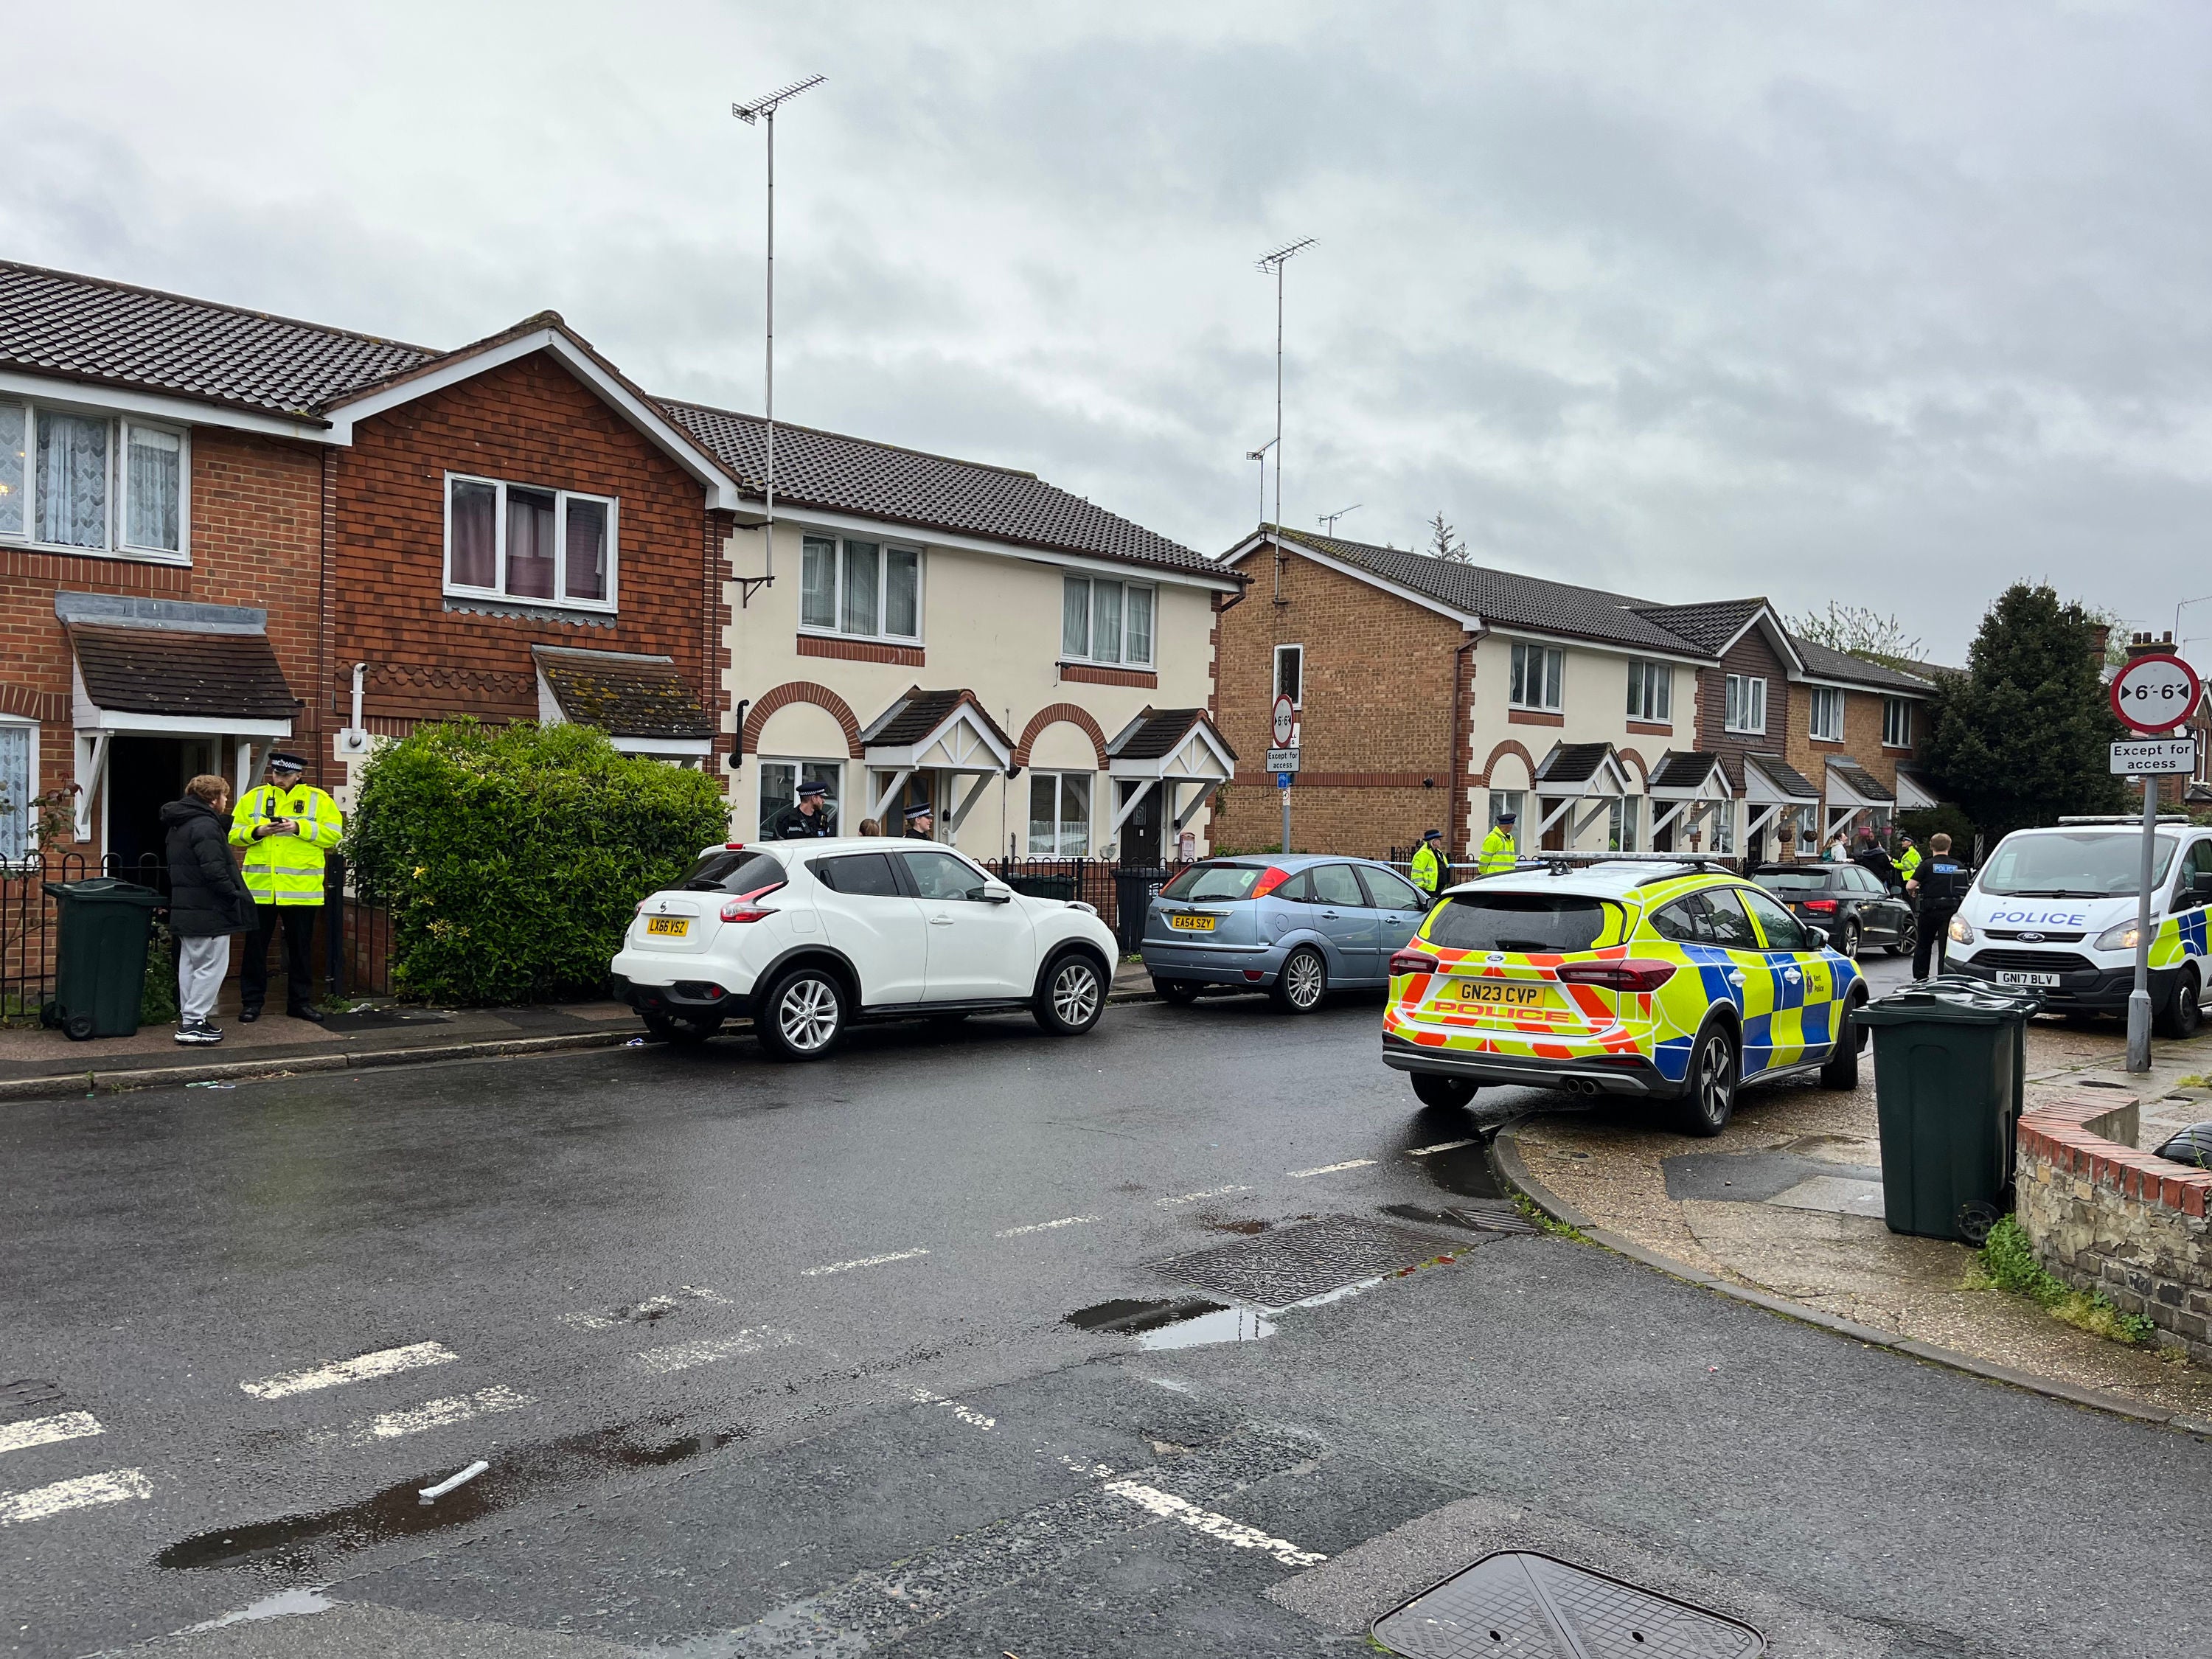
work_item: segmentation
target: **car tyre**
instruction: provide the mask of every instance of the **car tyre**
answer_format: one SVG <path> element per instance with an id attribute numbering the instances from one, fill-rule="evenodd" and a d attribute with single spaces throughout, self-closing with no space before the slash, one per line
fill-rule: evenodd
<path id="1" fill-rule="evenodd" d="M 1412 1073 L 1411 1080 L 1413 1091 L 1424 1106 L 1439 1109 L 1463 1109 L 1474 1099 L 1478 1085 L 1470 1079 L 1430 1073 Z"/>
<path id="2" fill-rule="evenodd" d="M 1053 959 L 1040 977 L 1038 991 L 1032 1006 L 1033 1017 L 1042 1030 L 1053 1036 L 1071 1036 L 1085 1034 L 1097 1025 L 1103 1015 L 1109 986 L 1105 971 L 1096 959 L 1082 951 L 1070 951 Z"/>
<path id="3" fill-rule="evenodd" d="M 1200 988 L 1194 982 L 1175 980 L 1157 980 L 1154 986 L 1164 1000 L 1178 1006 L 1188 1006 L 1198 1000 Z"/>
<path id="4" fill-rule="evenodd" d="M 823 967 L 801 966 L 780 976 L 756 1006 L 754 1029 L 764 1051 L 771 1057 L 784 1061 L 808 1061 L 824 1058 L 842 1042 L 848 1020 L 848 990 L 836 975 Z"/>
<path id="5" fill-rule="evenodd" d="M 1868 1033 L 1853 1020 L 1852 1016 L 1868 1000 L 1863 994 L 1853 995 L 1846 1003 L 1841 1028 L 1829 1055 L 1818 1073 L 1822 1088 L 1839 1091 L 1854 1091 L 1858 1086 L 1861 1054 Z"/>
<path id="6" fill-rule="evenodd" d="M 2156 1034 L 2165 1039 L 2185 1039 L 2196 1036 L 2203 1025 L 2203 1014 L 2199 1002 L 2200 983 L 2195 964 L 2185 964 L 2177 976 L 2172 994 L 2154 1021 Z"/>
<path id="7" fill-rule="evenodd" d="M 1278 1007 L 1286 1013 L 1300 1015 L 1311 1013 L 1320 1006 L 1327 990 L 1327 969 L 1325 959 L 1318 950 L 1308 945 L 1293 950 L 1279 972 L 1270 993 Z"/>
<path id="8" fill-rule="evenodd" d="M 1732 1028 L 1717 1021 L 1705 1027 L 1693 1047 L 1679 1109 L 1680 1126 L 1686 1133 L 1707 1138 L 1720 1134 L 1729 1121 L 1741 1077 L 1741 1048 Z"/>
<path id="9" fill-rule="evenodd" d="M 1887 947 L 1892 957 L 1908 957 L 1913 956 L 1917 945 L 1917 919 L 1909 919 L 1901 926 L 1896 941 Z"/>
<path id="10" fill-rule="evenodd" d="M 720 1030 L 723 1021 L 719 1016 L 690 1017 L 655 1013 L 641 1016 L 648 1035 L 659 1041 L 678 1046 L 693 1046 L 704 1043 Z"/>
<path id="11" fill-rule="evenodd" d="M 1857 921 L 1852 920 L 1844 921 L 1838 930 L 1833 946 L 1837 952 L 1845 957 L 1856 960 L 1859 956 L 1861 945 L 1861 929 Z"/>

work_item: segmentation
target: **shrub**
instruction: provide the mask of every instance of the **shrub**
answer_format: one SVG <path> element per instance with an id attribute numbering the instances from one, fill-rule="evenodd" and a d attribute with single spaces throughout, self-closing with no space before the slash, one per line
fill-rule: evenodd
<path id="1" fill-rule="evenodd" d="M 165 923 L 156 921 L 151 927 L 137 1018 L 140 1026 L 155 1025 L 174 1021 L 179 1013 L 173 937 Z"/>
<path id="2" fill-rule="evenodd" d="M 485 726 L 471 720 L 429 726 L 380 749 L 368 763 L 347 846 L 360 893 L 389 906 L 392 921 L 392 988 L 408 995 L 463 1003 L 514 1001 L 588 992 L 605 985 L 610 961 L 641 897 L 688 870 L 700 848 L 726 836 L 726 805 L 712 775 L 617 751 L 603 732 L 579 725 Z"/>
<path id="3" fill-rule="evenodd" d="M 2061 1322 L 2124 1344 L 2139 1344 L 2150 1339 L 2154 1327 L 2148 1318 L 2122 1312 L 2102 1292 L 2078 1291 L 2051 1274 L 2036 1260 L 2029 1237 L 2014 1216 L 2007 1215 L 1993 1225 L 1980 1251 L 1978 1265 L 1990 1285 L 2027 1297 Z"/>

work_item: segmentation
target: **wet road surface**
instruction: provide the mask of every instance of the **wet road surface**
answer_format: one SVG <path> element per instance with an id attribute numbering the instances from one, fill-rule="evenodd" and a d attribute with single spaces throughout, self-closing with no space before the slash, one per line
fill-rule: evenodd
<path id="1" fill-rule="evenodd" d="M 1474 1139 L 1503 1095 L 1475 1114 L 1424 1112 L 1377 1060 L 1371 1003 L 1291 1021 L 1244 1000 L 1115 1008 L 1093 1038 L 1056 1043 L 1023 1018 L 872 1030 L 823 1066 L 770 1066 L 746 1039 L 9 1108 L 0 1226 L 7 1294 L 0 1397 L 0 1651 L 59 1655 L 123 1645 L 325 1584 L 335 1611 L 234 1624 L 169 1644 L 180 1652 L 714 1652 L 1311 1653 L 1356 1640 L 1344 1633 L 1504 1537 L 1642 1570 L 1820 1653 L 2045 1652 L 2056 1619 L 2085 1654 L 2201 1651 L 2212 1638 L 2142 1621 L 2212 1540 L 2199 1505 L 2212 1449 L 1905 1363 L 1673 1284 L 1583 1245 L 1407 1221 L 1491 1190 Z M 1144 1266 L 1349 1215 L 1373 1249 L 1455 1257 L 1348 1298 L 1258 1317 L 1279 1301 L 1206 1283 L 1237 1266 Z M 1163 1349 L 1142 1309 L 1163 1302 L 1262 1340 Z M 428 1506 L 415 1492 L 482 1459 L 488 1469 Z M 1278 1262 L 1252 1284 L 1293 1285 L 1313 1264 Z M 2039 1571 L 2056 1612 L 2010 1582 Z"/>

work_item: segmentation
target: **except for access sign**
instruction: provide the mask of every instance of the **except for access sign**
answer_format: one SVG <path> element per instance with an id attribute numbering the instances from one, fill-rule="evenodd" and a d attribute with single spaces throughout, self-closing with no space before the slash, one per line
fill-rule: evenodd
<path id="1" fill-rule="evenodd" d="M 2187 718 L 2196 708 L 2202 687 L 2193 669 L 2178 656 L 2159 653 L 2133 658 L 2116 676 L 2111 685 L 2111 704 L 2120 720 L 2136 732 L 2148 733 L 2170 730 Z"/>
<path id="2" fill-rule="evenodd" d="M 2197 745 L 2193 738 L 2118 742 L 2110 745 L 2112 775 L 2139 776 L 2172 775 L 2192 775 L 2196 768 Z"/>
<path id="3" fill-rule="evenodd" d="M 1266 770 L 1280 773 L 1296 773 L 1299 771 L 1301 750 L 1294 747 L 1283 748 L 1272 748 L 1267 751 Z"/>

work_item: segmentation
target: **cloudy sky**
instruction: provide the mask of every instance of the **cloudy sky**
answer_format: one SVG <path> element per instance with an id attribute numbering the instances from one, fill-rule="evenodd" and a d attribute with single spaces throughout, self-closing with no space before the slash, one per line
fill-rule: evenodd
<path id="1" fill-rule="evenodd" d="M 1289 269 L 1285 518 L 1295 525 L 1357 502 L 1339 533 L 1416 545 L 1441 509 L 1481 560 L 1675 602 L 1759 592 L 1793 612 L 1838 599 L 1899 612 L 1934 655 L 1958 659 L 1989 596 L 2023 575 L 2162 630 L 2179 600 L 2212 593 L 2211 7 L 2176 4 L 202 4 L 46 6 L 12 15 L 6 112 L 17 155 L 0 219 L 4 254 L 444 346 L 551 307 L 650 388 L 750 410 L 760 406 L 763 139 L 728 105 L 808 71 L 830 77 L 789 109 L 779 130 L 779 412 L 792 420 L 1030 469 L 1188 544 L 1219 551 L 1259 516 L 1259 470 L 1243 456 L 1273 432 L 1274 293 L 1253 258 L 1292 236 L 1318 239 Z M 2183 613 L 2192 656 L 2212 664 L 2212 603 Z"/>

